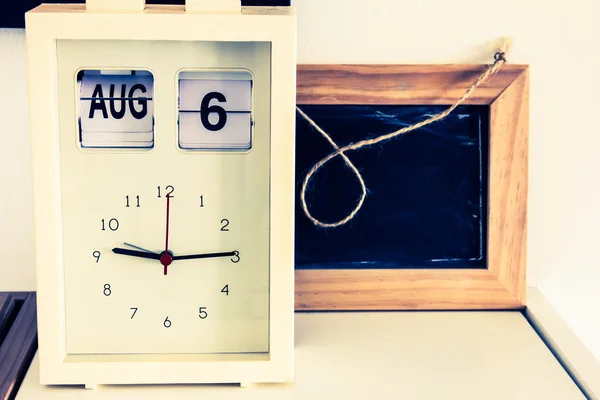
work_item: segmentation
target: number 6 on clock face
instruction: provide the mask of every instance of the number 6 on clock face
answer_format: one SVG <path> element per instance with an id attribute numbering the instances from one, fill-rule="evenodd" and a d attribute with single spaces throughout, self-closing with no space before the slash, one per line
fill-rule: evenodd
<path id="1" fill-rule="evenodd" d="M 247 151 L 252 147 L 252 75 L 246 71 L 181 71 L 178 78 L 179 98 L 178 112 L 179 122 L 179 145 L 181 149 L 198 150 Z"/>

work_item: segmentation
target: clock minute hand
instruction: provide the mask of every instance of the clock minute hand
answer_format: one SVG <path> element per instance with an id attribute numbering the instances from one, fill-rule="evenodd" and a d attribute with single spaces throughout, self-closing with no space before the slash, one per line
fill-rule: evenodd
<path id="1" fill-rule="evenodd" d="M 236 255 L 236 251 L 233 251 L 229 252 L 209 253 L 201 254 L 183 255 L 177 256 L 173 256 L 173 260 L 184 260 L 191 259 L 212 258 L 223 257 L 234 256 Z"/>
<path id="2" fill-rule="evenodd" d="M 142 251 L 133 250 L 122 248 L 114 248 L 112 249 L 113 253 L 135 257 L 151 259 L 156 260 L 160 260 L 161 255 L 160 254 L 144 252 Z"/>

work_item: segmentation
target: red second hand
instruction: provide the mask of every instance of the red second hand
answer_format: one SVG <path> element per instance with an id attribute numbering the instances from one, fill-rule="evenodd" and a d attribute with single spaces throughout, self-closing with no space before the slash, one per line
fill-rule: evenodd
<path id="1" fill-rule="evenodd" d="M 168 265 L 172 264 L 172 258 L 168 250 L 169 227 L 169 219 L 170 199 L 170 195 L 167 195 L 167 199 L 166 222 L 166 231 L 165 248 L 164 252 L 160 258 L 160 262 L 164 267 L 164 275 L 167 275 L 167 271 Z"/>
<path id="2" fill-rule="evenodd" d="M 167 200 L 166 219 L 166 231 L 165 248 L 165 252 L 168 252 L 168 248 L 169 228 L 169 220 L 170 200 L 170 195 L 167 195 Z"/>

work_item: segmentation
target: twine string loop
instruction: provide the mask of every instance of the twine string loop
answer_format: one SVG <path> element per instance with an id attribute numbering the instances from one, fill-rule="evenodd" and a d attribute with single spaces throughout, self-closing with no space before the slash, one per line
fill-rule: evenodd
<path id="1" fill-rule="evenodd" d="M 471 96 L 475 89 L 490 77 L 494 75 L 506 62 L 505 55 L 511 42 L 507 39 L 504 39 L 497 50 L 494 54 L 494 63 L 481 74 L 478 78 L 471 86 L 455 103 L 445 110 L 422 121 L 390 133 L 381 135 L 372 139 L 366 139 L 340 147 L 336 144 L 330 136 L 321 128 L 305 113 L 300 108 L 296 106 L 298 113 L 329 142 L 335 150 L 319 161 L 309 170 L 304 179 L 301 190 L 301 201 L 303 210 L 308 219 L 316 225 L 323 228 L 328 228 L 337 227 L 345 224 L 354 218 L 363 205 L 367 195 L 367 189 L 363 178 L 359 171 L 345 153 L 351 151 L 374 145 L 401 135 L 418 129 L 438 121 L 446 117 L 467 99 Z M 337 156 L 341 156 L 344 161 L 346 166 L 351 169 L 358 181 L 361 187 L 361 194 L 354 209 L 344 218 L 338 221 L 330 223 L 321 221 L 313 216 L 309 211 L 306 200 L 306 190 L 311 179 L 316 172 Z"/>

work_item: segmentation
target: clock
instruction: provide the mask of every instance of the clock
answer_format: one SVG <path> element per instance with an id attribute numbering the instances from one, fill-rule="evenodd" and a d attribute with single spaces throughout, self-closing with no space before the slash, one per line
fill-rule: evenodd
<path id="1" fill-rule="evenodd" d="M 218 383 L 287 382 L 293 380 L 293 246 L 295 46 L 295 17 L 292 8 L 247 8 L 225 12 L 175 6 L 148 6 L 123 12 L 95 5 L 43 5 L 26 14 L 34 181 L 40 374 L 42 384 L 85 384 Z"/>

